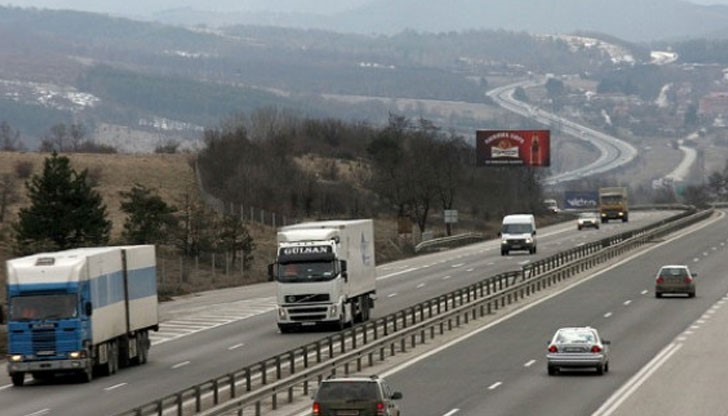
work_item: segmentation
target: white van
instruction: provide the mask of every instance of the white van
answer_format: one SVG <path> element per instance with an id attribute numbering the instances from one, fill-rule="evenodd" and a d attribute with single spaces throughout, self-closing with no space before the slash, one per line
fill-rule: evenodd
<path id="1" fill-rule="evenodd" d="M 532 254 L 537 253 L 536 226 L 535 217 L 531 214 L 515 214 L 513 215 L 508 215 L 503 218 L 501 230 L 498 235 L 501 239 L 501 255 L 508 255 L 510 250 L 527 250 Z"/>

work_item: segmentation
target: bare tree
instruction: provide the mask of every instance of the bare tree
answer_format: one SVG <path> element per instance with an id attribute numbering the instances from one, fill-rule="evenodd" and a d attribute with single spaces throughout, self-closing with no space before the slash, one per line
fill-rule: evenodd
<path id="1" fill-rule="evenodd" d="M 22 144 L 20 140 L 20 131 L 13 129 L 5 120 L 0 123 L 0 150 L 7 151 L 17 151 L 22 149 Z"/>
<path id="2" fill-rule="evenodd" d="M 18 192 L 19 185 L 17 179 L 10 174 L 5 174 L 0 177 L 0 223 L 3 223 L 6 215 L 10 206 L 16 203 L 20 200 L 20 196 Z"/>

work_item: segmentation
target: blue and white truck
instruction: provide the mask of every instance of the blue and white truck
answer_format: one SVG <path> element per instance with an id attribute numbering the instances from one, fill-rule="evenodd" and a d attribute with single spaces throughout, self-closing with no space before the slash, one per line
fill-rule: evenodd
<path id="1" fill-rule="evenodd" d="M 150 346 L 149 332 L 159 328 L 155 246 L 151 245 L 130 246 L 82 248 L 32 255 L 7 261 L 8 329 L 8 372 L 15 386 L 23 386 L 27 374 L 38 380 L 49 379 L 60 373 L 76 373 L 83 381 L 90 382 L 95 374 L 108 375 L 115 373 L 119 367 L 145 364 Z"/>

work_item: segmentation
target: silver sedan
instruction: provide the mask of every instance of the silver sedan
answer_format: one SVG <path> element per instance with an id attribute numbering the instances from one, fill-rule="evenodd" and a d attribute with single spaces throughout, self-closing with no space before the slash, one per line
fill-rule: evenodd
<path id="1" fill-rule="evenodd" d="M 596 329 L 589 327 L 568 327 L 558 329 L 549 343 L 547 358 L 547 369 L 549 375 L 555 375 L 563 368 L 595 368 L 598 375 L 602 375 L 609 370 L 608 346 L 610 342 L 602 339 Z"/>

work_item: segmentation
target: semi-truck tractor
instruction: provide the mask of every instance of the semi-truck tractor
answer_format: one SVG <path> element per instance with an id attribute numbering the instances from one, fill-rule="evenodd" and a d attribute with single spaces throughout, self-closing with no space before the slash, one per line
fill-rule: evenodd
<path id="1" fill-rule="evenodd" d="M 280 228 L 277 234 L 277 246 L 276 261 L 269 266 L 269 279 L 276 281 L 277 303 L 277 324 L 282 334 L 302 326 L 329 324 L 340 330 L 350 324 L 368 320 L 376 298 L 376 274 L 373 221 L 369 219 L 357 220 L 336 220 L 301 223 Z"/>
<path id="2" fill-rule="evenodd" d="M 38 380 L 46 380 L 62 373 L 74 373 L 85 382 L 91 381 L 95 374 L 111 375 L 121 367 L 146 364 L 150 347 L 149 332 L 159 330 L 155 247 L 151 245 L 130 246 L 80 248 L 32 255 L 7 261 L 8 329 L 8 355 L 7 370 L 15 386 L 23 386 L 27 374 Z"/>

